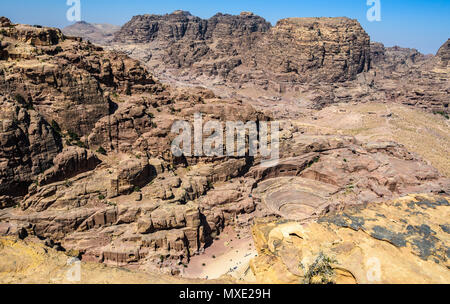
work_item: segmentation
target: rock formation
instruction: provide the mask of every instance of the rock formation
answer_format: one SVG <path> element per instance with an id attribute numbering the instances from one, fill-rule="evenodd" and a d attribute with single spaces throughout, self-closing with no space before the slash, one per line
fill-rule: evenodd
<path id="1" fill-rule="evenodd" d="M 213 89 L 219 95 L 227 96 L 236 94 L 257 107 L 266 107 L 269 103 L 275 116 L 277 109 L 293 103 L 294 107 L 310 108 L 321 108 L 333 103 L 357 101 L 362 102 L 396 102 L 438 113 L 448 113 L 448 78 L 447 57 L 448 41 L 435 56 L 424 56 L 416 50 L 397 47 L 387 48 L 380 44 L 370 42 L 370 38 L 357 21 L 346 18 L 291 18 L 280 20 L 274 27 L 262 18 L 247 12 L 237 16 L 218 14 L 206 20 L 192 16 L 189 12 L 178 11 L 171 14 L 135 16 L 116 33 L 113 41 L 107 44 L 109 48 L 123 50 L 132 57 L 141 60 L 160 77 L 166 81 L 189 85 L 193 83 Z"/>
<path id="2" fill-rule="evenodd" d="M 447 215 L 449 203 L 446 197 L 418 195 L 402 198 L 398 200 L 356 208 L 349 208 L 343 211 L 327 215 L 317 222 L 304 225 L 295 222 L 257 223 L 252 231 L 260 254 L 251 263 L 251 268 L 255 273 L 258 281 L 264 283 L 299 283 L 322 284 L 336 283 L 343 284 L 402 284 L 407 283 L 416 284 L 445 283 L 450 280 L 448 268 L 449 259 L 448 244 L 449 240 Z M 415 216 L 420 213 L 420 219 Z"/>
<path id="3" fill-rule="evenodd" d="M 2 257 L 0 261 L 0 284 L 71 284 L 75 283 L 82 284 L 97 284 L 100 282 L 103 284 L 205 284 L 206 280 L 188 280 L 167 275 L 147 273 L 138 271 L 130 271 L 129 269 L 111 268 L 107 268 L 101 265 L 94 263 L 80 262 L 80 267 L 81 275 L 78 282 L 77 272 L 69 275 L 74 266 L 76 267 L 77 260 L 45 245 L 45 242 L 35 238 L 29 238 L 25 240 L 19 240 L 12 238 L 0 238 L 0 253 Z M 225 278 L 220 280 L 210 281 L 210 283 L 225 284 L 234 283 L 230 278 Z"/>
<path id="4" fill-rule="evenodd" d="M 21 103 L 22 100 L 14 101 L 0 95 L 0 105 L 1 109 L 0 116 L 0 195 L 2 201 L 6 201 L 11 200 L 6 197 L 13 197 L 22 196 L 26 194 L 31 183 L 37 182 L 37 176 L 52 166 L 52 161 L 62 149 L 61 139 L 39 113 L 28 104 Z M 5 207 L 3 202 L 0 205 Z"/>

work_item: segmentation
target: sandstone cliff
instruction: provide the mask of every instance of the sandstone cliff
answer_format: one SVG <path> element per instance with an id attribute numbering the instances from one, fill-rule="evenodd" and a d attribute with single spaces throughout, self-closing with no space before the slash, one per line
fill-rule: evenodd
<path id="1" fill-rule="evenodd" d="M 141 60 L 159 76 L 166 81 L 188 85 L 193 83 L 213 89 L 217 94 L 227 96 L 234 94 L 258 107 L 272 107 L 274 115 L 284 107 L 322 108 L 330 104 L 342 102 L 394 102 L 416 107 L 437 113 L 449 113 L 448 102 L 448 73 L 445 44 L 436 56 L 424 56 L 416 50 L 397 47 L 387 48 L 380 44 L 370 42 L 370 38 L 357 21 L 346 18 L 290 18 L 281 20 L 273 27 L 262 18 L 247 12 L 237 16 L 219 14 L 205 21 L 184 11 L 160 16 L 152 15 L 136 16 L 117 33 L 110 47 L 124 51 L 134 58 Z"/>
<path id="2" fill-rule="evenodd" d="M 258 81 L 290 82 L 323 81 L 327 82 L 354 79 L 357 74 L 369 69 L 370 55 L 369 37 L 361 27 L 357 21 L 346 18 L 294 18 L 282 20 L 274 27 L 262 18 L 249 13 L 243 13 L 237 16 L 218 14 L 207 20 L 203 20 L 186 12 L 176 12 L 171 14 L 162 16 L 150 15 L 136 16 L 117 33 L 114 42 L 125 44 L 133 43 L 148 44 L 150 49 L 155 46 L 154 52 L 158 54 L 160 49 L 167 51 L 162 56 L 163 63 L 185 70 L 195 76 L 205 75 L 211 77 L 219 76 L 231 82 Z"/>
<path id="3" fill-rule="evenodd" d="M 93 24 L 81 21 L 69 26 L 64 28 L 62 31 L 65 35 L 69 36 L 73 36 L 82 37 L 87 40 L 93 43 L 102 45 L 110 43 L 114 37 L 115 33 L 120 30 L 120 26 L 108 24 Z"/>

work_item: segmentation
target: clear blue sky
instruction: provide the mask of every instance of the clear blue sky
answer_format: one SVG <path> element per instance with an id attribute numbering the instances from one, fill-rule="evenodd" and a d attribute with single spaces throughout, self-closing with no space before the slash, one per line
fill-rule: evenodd
<path id="1" fill-rule="evenodd" d="M 109 23 L 122 25 L 135 15 L 148 13 L 153 14 L 162 14 L 169 13 L 177 9 L 188 10 L 194 15 L 204 18 L 208 18 L 219 12 L 234 14 L 238 14 L 242 11 L 251 11 L 265 18 L 273 24 L 280 19 L 290 17 L 346 16 L 352 18 L 358 19 L 373 41 L 381 41 L 387 46 L 399 45 L 399 46 L 416 48 L 424 53 L 435 53 L 438 49 L 450 36 L 450 0 L 381 0 L 381 22 L 369 22 L 366 17 L 368 7 L 365 0 L 229 0 L 225 1 L 217 0 L 203 0 L 197 1 L 175 0 L 81 0 L 82 10 L 82 19 L 88 22 L 101 23 Z M 70 24 L 66 19 L 66 12 L 68 8 L 65 0 L 0 0 L 0 14 L 8 17 L 15 23 L 39 24 L 61 28 Z"/>

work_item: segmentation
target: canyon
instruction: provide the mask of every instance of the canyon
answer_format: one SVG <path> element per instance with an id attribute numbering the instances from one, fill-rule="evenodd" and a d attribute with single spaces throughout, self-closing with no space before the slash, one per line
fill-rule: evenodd
<path id="1" fill-rule="evenodd" d="M 252 282 L 267 283 L 448 283 L 450 166 L 447 158 L 450 154 L 449 109 L 450 43 L 446 42 L 435 55 L 424 55 L 415 50 L 373 43 L 358 21 L 347 18 L 290 18 L 281 20 L 274 26 L 254 13 L 244 12 L 236 16 L 220 13 L 206 20 L 181 10 L 167 15 L 137 15 L 122 27 L 81 22 L 63 29 L 17 24 L 2 16 L 0 22 L 0 253 L 24 267 L 13 268 L 3 257 L 0 262 L 0 282 L 41 282 L 43 276 L 65 280 L 55 269 L 69 258 L 79 258 L 90 279 L 84 283 L 114 283 L 127 282 L 154 283 Z M 170 145 L 177 135 L 170 130 L 176 121 L 194 122 L 195 113 L 202 113 L 203 122 L 280 122 L 279 159 L 273 166 L 265 166 L 262 157 L 247 152 L 240 156 L 173 155 Z"/>

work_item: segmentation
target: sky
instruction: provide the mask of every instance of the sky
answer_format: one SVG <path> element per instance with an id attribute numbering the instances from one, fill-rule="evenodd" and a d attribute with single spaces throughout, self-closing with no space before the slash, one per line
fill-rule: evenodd
<path id="1" fill-rule="evenodd" d="M 134 15 L 145 14 L 167 14 L 179 9 L 189 11 L 194 15 L 204 18 L 208 18 L 219 12 L 231 14 L 238 14 L 243 11 L 250 11 L 263 17 L 274 25 L 280 19 L 291 17 L 338 17 L 345 16 L 358 20 L 370 36 L 372 41 L 383 42 L 387 47 L 396 45 L 404 47 L 415 48 L 426 54 L 435 54 L 439 48 L 450 36 L 450 0 L 378 0 L 381 6 L 380 13 L 381 21 L 368 21 L 367 12 L 373 5 L 367 5 L 367 0 L 225 0 L 202 0 L 196 1 L 174 0 L 79 0 L 81 5 L 81 20 L 93 23 L 106 23 L 122 25 L 131 19 Z M 0 0 L 0 14 L 10 18 L 13 22 L 57 27 L 62 28 L 73 23 L 67 20 L 66 13 L 69 8 L 66 0 Z"/>

